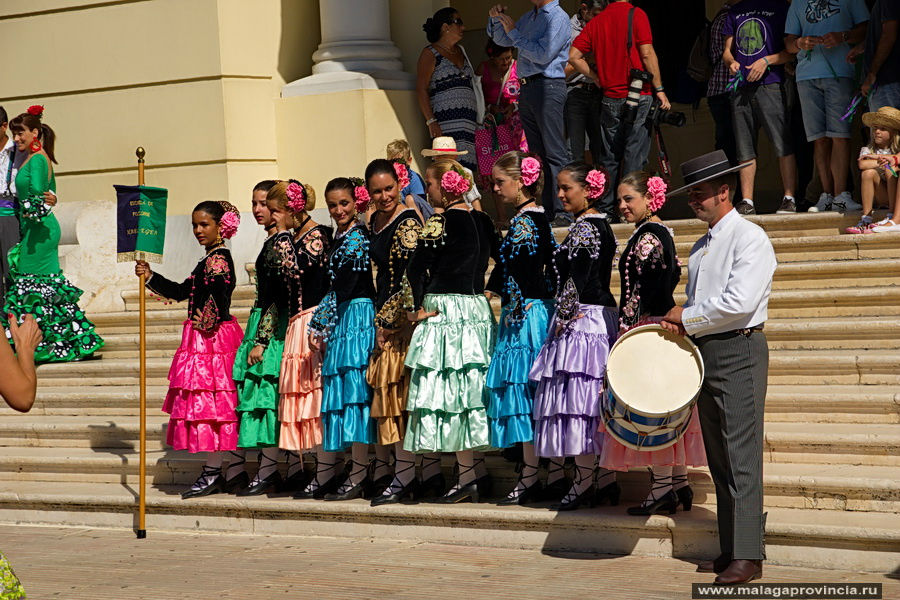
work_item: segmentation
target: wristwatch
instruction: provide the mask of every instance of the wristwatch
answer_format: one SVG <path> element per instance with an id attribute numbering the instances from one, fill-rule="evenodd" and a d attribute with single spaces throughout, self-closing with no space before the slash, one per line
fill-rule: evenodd
<path id="1" fill-rule="evenodd" d="M 843 31 L 842 34 L 842 40 L 843 42 L 847 42 L 849 40 L 849 36 L 850 36 L 848 31 Z"/>

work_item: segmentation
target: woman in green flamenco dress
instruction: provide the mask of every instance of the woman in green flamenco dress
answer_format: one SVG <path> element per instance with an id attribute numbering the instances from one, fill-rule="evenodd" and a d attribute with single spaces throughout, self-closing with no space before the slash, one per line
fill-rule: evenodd
<path id="1" fill-rule="evenodd" d="M 5 306 L 0 317 L 4 326 L 8 328 L 8 315 L 12 314 L 20 323 L 28 312 L 34 315 L 43 333 L 43 340 L 35 352 L 35 363 L 64 362 L 86 359 L 103 346 L 103 342 L 77 303 L 83 292 L 68 281 L 60 269 L 58 254 L 60 226 L 49 205 L 44 202 L 44 193 L 56 187 L 55 178 L 51 164 L 56 162 L 53 154 L 55 135 L 52 129 L 41 121 L 43 107 L 33 106 L 11 121 L 9 125 L 19 152 L 28 152 L 28 157 L 19 170 L 15 179 L 18 202 L 17 214 L 20 222 L 21 242 L 9 252 L 10 275 L 11 281 L 5 296 Z"/>

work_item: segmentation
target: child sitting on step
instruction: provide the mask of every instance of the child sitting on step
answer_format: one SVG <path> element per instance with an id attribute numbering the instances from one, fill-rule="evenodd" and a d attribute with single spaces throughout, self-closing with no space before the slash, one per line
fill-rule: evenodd
<path id="1" fill-rule="evenodd" d="M 862 214 L 861 221 L 855 226 L 846 228 L 844 233 L 859 234 L 886 231 L 894 227 L 900 229 L 893 221 L 897 192 L 897 182 L 898 170 L 894 155 L 900 152 L 900 110 L 890 107 L 883 107 L 876 112 L 870 112 L 863 115 L 863 122 L 870 130 L 870 144 L 860 150 L 858 165 L 861 172 L 861 188 Z M 882 207 L 887 207 L 888 213 L 884 220 L 874 223 L 872 214 L 876 204 Z"/>

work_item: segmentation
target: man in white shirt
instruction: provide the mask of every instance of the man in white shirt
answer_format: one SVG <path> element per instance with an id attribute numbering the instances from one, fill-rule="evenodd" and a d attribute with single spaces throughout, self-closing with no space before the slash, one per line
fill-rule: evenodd
<path id="1" fill-rule="evenodd" d="M 9 270 L 7 254 L 20 240 L 19 224 L 15 211 L 15 187 L 14 180 L 18 164 L 15 145 L 8 130 L 8 116 L 4 108 L 0 105 L 0 305 L 6 290 L 6 281 L 9 274 Z"/>
<path id="2" fill-rule="evenodd" d="M 669 195 L 688 191 L 690 205 L 699 219 L 709 224 L 709 230 L 692 248 L 688 268 L 687 301 L 683 307 L 676 306 L 664 317 L 663 328 L 692 336 L 704 359 L 705 377 L 698 401 L 698 409 L 710 471 L 716 488 L 718 528 L 721 554 L 718 558 L 701 564 L 697 571 L 718 573 L 715 584 L 746 583 L 762 576 L 762 561 L 765 557 L 762 467 L 764 407 L 768 373 L 768 346 L 763 330 L 773 277 L 777 264 L 773 247 L 764 230 L 737 213 L 732 203 L 736 182 L 734 172 L 743 166 L 732 167 L 724 152 L 720 150 L 683 163 L 682 170 L 686 185 Z"/>

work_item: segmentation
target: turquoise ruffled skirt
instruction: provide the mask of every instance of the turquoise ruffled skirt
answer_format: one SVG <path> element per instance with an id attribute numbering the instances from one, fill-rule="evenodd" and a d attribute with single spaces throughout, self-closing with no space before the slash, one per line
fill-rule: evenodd
<path id="1" fill-rule="evenodd" d="M 411 340 L 404 364 L 411 369 L 407 407 L 409 420 L 403 446 L 408 451 L 422 453 L 490 449 L 490 442 L 486 396 L 485 379 L 495 342 L 495 323 L 492 311 L 484 295 L 429 294 L 424 298 L 423 307 L 426 311 L 438 311 L 438 316 L 429 318 L 417 325 Z"/>
<path id="2" fill-rule="evenodd" d="M 247 357 L 256 344 L 256 337 L 261 316 L 260 309 L 254 308 L 251 312 L 243 340 L 236 353 L 233 371 L 233 378 L 238 390 L 239 435 L 237 444 L 239 448 L 255 448 L 274 447 L 278 445 L 280 428 L 278 418 L 280 369 L 287 323 L 287 318 L 279 319 L 274 334 L 264 352 L 262 361 L 248 367 Z"/>
<path id="3" fill-rule="evenodd" d="M 525 314 L 525 320 L 520 323 L 509 323 L 507 319 L 509 308 L 505 306 L 501 314 L 497 345 L 487 374 L 486 385 L 489 391 L 488 413 L 490 428 L 490 445 L 496 448 L 508 448 L 519 442 L 532 442 L 534 434 L 533 413 L 534 394 L 537 384 L 529 380 L 529 373 L 547 336 L 549 321 L 553 313 L 553 300 L 525 299 L 522 304 L 530 307 Z"/>
<path id="4" fill-rule="evenodd" d="M 366 379 L 366 373 L 375 342 L 374 305 L 372 299 L 361 298 L 342 303 L 337 307 L 337 321 L 329 336 L 322 365 L 322 377 L 323 397 L 322 406 L 323 436 L 323 450 L 333 452 L 345 450 L 353 443 L 369 444 L 375 442 L 375 425 L 370 415 L 372 399 L 372 390 Z"/>

